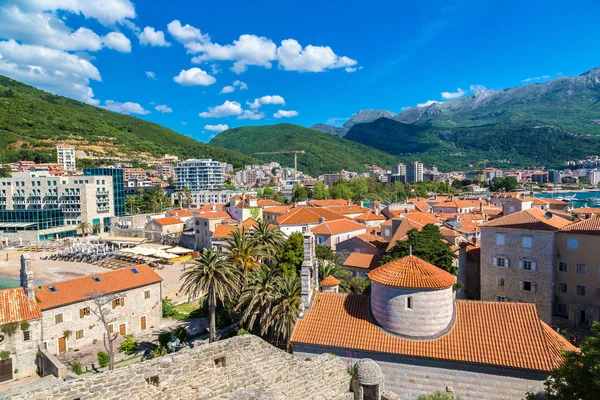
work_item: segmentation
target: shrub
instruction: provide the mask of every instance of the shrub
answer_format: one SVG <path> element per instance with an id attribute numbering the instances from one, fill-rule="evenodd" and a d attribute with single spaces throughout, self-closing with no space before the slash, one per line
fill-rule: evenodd
<path id="1" fill-rule="evenodd" d="M 121 344 L 119 348 L 119 351 L 124 353 L 128 355 L 132 354 L 137 350 L 139 343 L 138 341 L 133 339 L 133 335 L 126 335 L 125 337 L 126 339 Z"/>
<path id="2" fill-rule="evenodd" d="M 457 396 L 455 396 L 451 393 L 439 392 L 440 391 L 431 394 L 423 395 L 422 395 L 418 397 L 418 400 L 462 400 L 462 398 Z"/>
<path id="3" fill-rule="evenodd" d="M 237 336 L 245 335 L 250 334 L 250 332 L 243 328 L 239 328 L 237 332 Z"/>
<path id="4" fill-rule="evenodd" d="M 109 357 L 108 353 L 100 351 L 100 352 L 97 353 L 97 357 L 99 365 L 101 368 L 105 367 L 109 365 Z"/>
<path id="5" fill-rule="evenodd" d="M 165 318 L 169 317 L 173 317 L 177 312 L 172 303 L 172 299 L 162 299 L 162 309 L 163 317 Z"/>
<path id="6" fill-rule="evenodd" d="M 83 369 L 81 363 L 78 361 L 74 361 L 72 365 L 72 372 L 73 372 L 78 375 L 80 375 L 83 373 Z"/>
<path id="7" fill-rule="evenodd" d="M 29 330 L 30 326 L 30 323 L 27 321 L 23 321 L 20 323 L 20 327 L 22 331 L 26 331 Z"/>
<path id="8" fill-rule="evenodd" d="M 169 341 L 171 341 L 172 335 L 173 334 L 169 331 L 167 331 L 160 333 L 158 336 L 158 340 L 161 347 L 166 348 Z"/>
<path id="9" fill-rule="evenodd" d="M 175 329 L 174 334 L 182 343 L 187 341 L 189 337 L 189 334 L 187 330 L 184 326 L 179 326 Z"/>
<path id="10" fill-rule="evenodd" d="M 71 330 L 66 330 L 63 333 L 63 337 L 64 335 L 65 339 L 67 339 L 71 336 L 72 332 Z"/>
<path id="11" fill-rule="evenodd" d="M 16 374 L 20 371 L 17 369 L 16 369 L 14 370 L 14 374 Z"/>
<path id="12" fill-rule="evenodd" d="M 10 356 L 10 352 L 8 351 L 0 351 L 0 359 L 5 360 L 9 358 Z"/>
<path id="13" fill-rule="evenodd" d="M 305 361 L 311 361 L 313 360 L 309 357 L 305 358 Z"/>
<path id="14" fill-rule="evenodd" d="M 8 323 L 1 326 L 0 330 L 8 336 L 10 337 L 15 333 L 19 326 L 19 323 L 15 322 L 11 323 Z"/>

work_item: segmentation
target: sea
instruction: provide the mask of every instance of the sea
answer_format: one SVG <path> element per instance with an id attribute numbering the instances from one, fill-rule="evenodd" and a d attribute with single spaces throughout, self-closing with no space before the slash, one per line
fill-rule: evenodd
<path id="1" fill-rule="evenodd" d="M 0 290 L 2 289 L 19 287 L 20 285 L 20 280 L 19 278 L 6 275 L 0 274 Z"/>
<path id="2" fill-rule="evenodd" d="M 555 192 L 551 193 L 547 192 L 541 193 L 535 193 L 534 196 L 541 198 L 556 198 L 560 196 L 564 197 L 567 196 L 573 196 L 576 200 L 569 202 L 573 208 L 594 207 L 588 203 L 587 199 L 600 199 L 600 191 L 586 191 L 584 192 Z"/>

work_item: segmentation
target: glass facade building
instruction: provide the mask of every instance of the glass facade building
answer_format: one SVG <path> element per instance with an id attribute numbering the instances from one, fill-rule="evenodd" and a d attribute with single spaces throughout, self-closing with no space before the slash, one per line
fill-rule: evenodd
<path id="1" fill-rule="evenodd" d="M 118 168 L 84 168 L 83 171 L 84 176 L 112 176 L 113 180 L 113 191 L 115 216 L 122 216 L 126 215 L 125 206 L 125 198 L 124 177 L 123 170 Z M 110 226 L 110 219 L 104 218 L 105 229 L 107 225 Z"/>
<path id="2" fill-rule="evenodd" d="M 24 230 L 40 230 L 60 227 L 64 226 L 64 217 L 61 209 L 37 209 L 35 210 L 0 210 L 0 230 L 8 232 L 14 232 Z"/>

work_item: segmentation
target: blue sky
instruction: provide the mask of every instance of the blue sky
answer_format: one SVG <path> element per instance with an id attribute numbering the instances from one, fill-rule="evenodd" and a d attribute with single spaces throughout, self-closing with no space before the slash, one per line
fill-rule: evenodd
<path id="1" fill-rule="evenodd" d="M 559 76 L 575 75 L 600 65 L 600 4 L 596 1 L 429 1 L 425 2 L 387 1 L 232 1 L 226 2 L 105 0 L 98 2 L 83 0 L 0 0 L 0 73 L 53 92 L 158 123 L 205 142 L 222 128 L 288 122 L 306 126 L 324 121 L 338 125 L 360 109 L 387 109 L 395 112 L 430 101 L 442 101 L 483 88 L 496 89 L 550 80 Z"/>

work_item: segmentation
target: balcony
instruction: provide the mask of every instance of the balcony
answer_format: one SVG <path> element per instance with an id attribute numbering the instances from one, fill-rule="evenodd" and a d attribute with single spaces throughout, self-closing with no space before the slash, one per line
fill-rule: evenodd
<path id="1" fill-rule="evenodd" d="M 105 195 L 109 194 L 109 191 L 105 189 L 98 188 L 96 194 L 100 195 L 104 194 Z"/>
<path id="2" fill-rule="evenodd" d="M 25 200 L 24 198 L 14 199 L 13 197 L 13 203 L 16 204 L 25 204 Z"/>
<path id="3" fill-rule="evenodd" d="M 63 196 L 80 196 L 80 191 L 64 191 L 60 194 Z"/>
<path id="4" fill-rule="evenodd" d="M 111 201 L 107 198 L 102 198 L 100 199 L 101 198 L 97 199 L 97 203 L 102 204 L 107 204 Z"/>
<path id="5" fill-rule="evenodd" d="M 64 212 L 80 213 L 81 211 L 81 209 L 80 208 L 76 208 L 64 207 L 60 209 Z"/>
<path id="6" fill-rule="evenodd" d="M 61 204 L 80 204 L 81 202 L 80 200 L 76 200 L 71 199 L 67 200 L 63 200 L 62 199 Z"/>
<path id="7" fill-rule="evenodd" d="M 98 206 L 97 208 L 97 212 L 103 212 L 111 210 L 109 206 Z"/>

